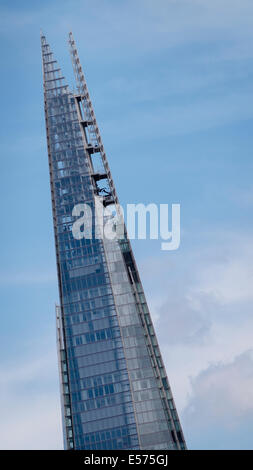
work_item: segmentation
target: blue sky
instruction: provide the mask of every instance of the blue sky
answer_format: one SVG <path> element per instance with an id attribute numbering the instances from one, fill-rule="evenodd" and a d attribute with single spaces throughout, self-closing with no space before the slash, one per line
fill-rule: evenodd
<path id="1" fill-rule="evenodd" d="M 181 248 L 174 252 L 161 252 L 160 241 L 134 241 L 133 245 L 189 448 L 195 449 L 252 448 L 253 416 L 253 353 L 252 332 L 253 272 L 252 217 L 253 199 L 252 168 L 253 81 L 252 24 L 253 6 L 251 0 L 102 0 L 0 1 L 1 64 L 1 210 L 2 214 L 0 279 L 1 303 L 0 352 L 2 414 L 0 428 L 0 448 L 62 448 L 57 361 L 55 346 L 55 322 L 54 305 L 58 298 L 43 106 L 40 42 L 40 28 L 45 33 L 70 86 L 74 84 L 67 44 L 67 33 L 73 30 L 114 179 L 121 203 L 181 203 Z"/>

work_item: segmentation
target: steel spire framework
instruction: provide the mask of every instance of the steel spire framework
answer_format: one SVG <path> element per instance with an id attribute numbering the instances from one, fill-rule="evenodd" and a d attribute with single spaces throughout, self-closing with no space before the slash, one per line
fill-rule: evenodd
<path id="1" fill-rule="evenodd" d="M 89 94 L 72 33 L 69 33 L 69 46 L 76 82 L 77 92 L 71 92 L 43 34 L 41 38 L 43 65 L 44 98 L 53 218 L 60 303 L 56 308 L 57 326 L 57 339 L 59 363 L 64 440 L 64 449 L 186 449 L 185 442 L 138 271 L 125 227 L 121 240 L 98 237 L 76 239 L 71 231 L 76 218 L 73 214 L 73 209 L 76 204 L 88 203 L 93 215 L 92 224 L 96 224 L 95 198 L 98 194 L 104 206 L 113 206 L 117 209 L 118 199 Z"/>

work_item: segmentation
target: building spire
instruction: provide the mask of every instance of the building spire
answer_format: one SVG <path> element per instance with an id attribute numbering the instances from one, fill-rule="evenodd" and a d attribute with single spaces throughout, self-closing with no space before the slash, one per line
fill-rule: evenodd
<path id="1" fill-rule="evenodd" d="M 69 40 L 68 40 L 73 69 L 76 81 L 76 83 L 77 89 L 79 93 L 86 93 L 88 92 L 87 88 L 87 84 L 84 75 L 78 54 L 76 44 L 72 32 L 70 32 L 69 35 Z"/>
<path id="2" fill-rule="evenodd" d="M 63 75 L 58 63 L 54 56 L 53 52 L 52 52 L 45 36 L 41 30 L 41 43 L 42 55 L 43 69 L 44 89 L 47 94 L 47 97 L 51 96 L 55 96 L 60 93 L 60 94 L 68 91 L 68 86 Z"/>
<path id="3" fill-rule="evenodd" d="M 83 115 L 84 119 L 87 124 L 87 135 L 90 143 L 99 153 L 104 171 L 107 176 L 107 179 L 111 196 L 111 202 L 117 204 L 119 203 L 109 167 L 108 161 L 103 147 L 102 140 L 92 104 L 87 85 L 78 54 L 76 44 L 72 32 L 69 32 L 69 47 L 76 83 Z"/>

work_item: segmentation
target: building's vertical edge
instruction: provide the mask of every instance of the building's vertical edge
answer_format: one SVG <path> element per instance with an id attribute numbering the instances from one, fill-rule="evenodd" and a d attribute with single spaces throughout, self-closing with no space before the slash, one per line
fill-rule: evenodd
<path id="1" fill-rule="evenodd" d="M 72 421 L 71 400 L 69 386 L 68 372 L 67 353 L 65 345 L 64 322 L 62 314 L 62 308 L 58 305 L 56 308 L 56 329 L 57 343 L 58 363 L 60 379 L 61 401 L 62 420 L 64 440 L 64 449 L 68 450 L 74 448 L 74 439 Z M 47 43 L 45 35 L 41 33 L 41 43 L 42 61 L 43 81 L 44 103 L 44 108 L 46 129 L 47 145 L 50 180 L 50 184 L 52 208 L 54 235 L 56 254 L 56 261 L 58 285 L 60 299 L 60 303 L 62 306 L 62 292 L 60 266 L 58 251 L 57 230 L 56 219 L 55 196 L 52 169 L 52 161 L 50 147 L 50 141 L 48 117 L 47 104 L 47 91 L 46 68 L 48 63 L 47 60 L 47 56 L 52 57 L 50 63 L 55 65 L 58 62 L 53 58 L 53 54 L 50 50 L 49 44 Z M 54 70 L 54 65 L 52 68 L 52 73 Z"/>
<path id="2" fill-rule="evenodd" d="M 187 448 L 183 432 L 178 415 L 164 364 L 150 313 L 139 274 L 138 270 L 129 240 L 120 241 L 120 245 L 127 269 L 130 276 L 134 295 L 144 332 L 147 339 L 148 349 L 157 380 L 164 409 L 169 428 L 175 449 L 182 450 L 186 450 Z"/>
<path id="3" fill-rule="evenodd" d="M 60 392 L 61 410 L 62 424 L 63 438 L 64 448 L 66 451 L 68 447 L 67 442 L 66 428 L 64 408 L 64 399 L 63 378 L 62 359 L 65 348 L 64 347 L 63 335 L 62 326 L 61 311 L 60 306 L 56 305 L 55 309 L 56 317 L 56 336 L 57 348 L 58 366 L 59 376 Z"/>

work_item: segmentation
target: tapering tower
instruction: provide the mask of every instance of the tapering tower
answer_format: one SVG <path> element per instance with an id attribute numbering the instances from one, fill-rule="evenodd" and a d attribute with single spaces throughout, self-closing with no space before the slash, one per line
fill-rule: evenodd
<path id="1" fill-rule="evenodd" d="M 118 199 L 84 76 L 73 37 L 70 32 L 69 45 L 76 80 L 77 92 L 71 92 L 52 53 L 44 35 L 41 36 L 43 67 L 45 114 L 58 279 L 60 304 L 56 309 L 57 325 L 57 338 L 60 374 L 64 443 L 65 449 L 186 449 L 185 442 L 141 282 L 125 227 L 121 221 L 121 237 L 104 237 L 104 223 L 112 218 L 107 215 L 101 222 L 96 203 L 98 199 L 103 208 L 114 207 L 117 213 Z M 77 235 L 73 229 L 78 215 L 84 226 Z"/>

